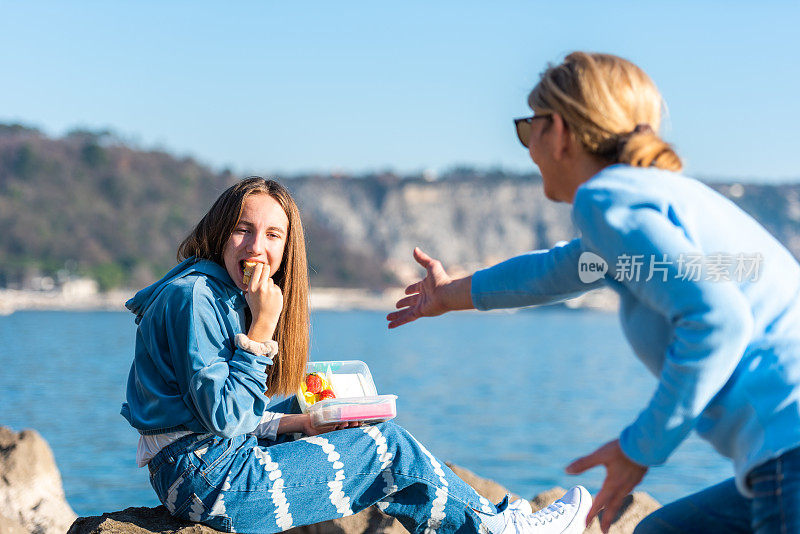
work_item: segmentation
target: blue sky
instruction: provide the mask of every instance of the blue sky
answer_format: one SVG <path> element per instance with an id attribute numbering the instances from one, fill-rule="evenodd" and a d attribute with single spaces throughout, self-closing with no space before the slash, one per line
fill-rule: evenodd
<path id="1" fill-rule="evenodd" d="M 661 131 L 685 159 L 688 172 L 697 176 L 766 181 L 799 179 L 800 53 L 800 2 L 617 2 L 451 1 L 429 2 L 186 2 L 45 2 L 0 0 L 0 121 L 23 121 L 56 136 L 73 127 L 110 128 L 145 147 L 159 147 L 239 172 L 290 174 L 306 171 L 443 170 L 457 164 L 524 170 L 534 169 L 514 135 L 511 118 L 529 113 L 524 99 L 544 67 L 576 49 L 610 52 L 629 58 L 644 68 L 661 88 L 671 115 Z"/>

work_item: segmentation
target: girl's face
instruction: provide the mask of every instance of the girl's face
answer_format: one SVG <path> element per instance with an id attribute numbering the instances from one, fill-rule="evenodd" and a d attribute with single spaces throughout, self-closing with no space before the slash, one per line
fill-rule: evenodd
<path id="1" fill-rule="evenodd" d="M 241 217 L 224 247 L 223 254 L 224 265 L 231 278 L 240 289 L 246 290 L 247 286 L 243 282 L 243 261 L 248 260 L 265 263 L 265 270 L 271 278 L 280 267 L 288 235 L 289 220 L 281 206 L 273 197 L 263 193 L 257 193 L 248 196 L 243 203 Z"/>

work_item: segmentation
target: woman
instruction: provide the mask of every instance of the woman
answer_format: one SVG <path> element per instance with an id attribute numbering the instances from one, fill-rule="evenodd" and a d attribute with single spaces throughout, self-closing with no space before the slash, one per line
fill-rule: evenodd
<path id="1" fill-rule="evenodd" d="M 141 434 L 137 455 L 138 464 L 149 468 L 151 485 L 172 516 L 203 523 L 222 531 L 254 533 L 272 532 L 352 514 L 376 503 L 412 532 L 534 532 L 538 525 L 548 525 L 548 532 L 580 532 L 591 501 L 585 489 L 577 488 L 543 511 L 533 514 L 526 500 L 494 506 L 468 486 L 402 428 L 390 422 L 362 428 L 314 427 L 308 415 L 296 413 L 296 403 L 286 401 L 267 411 L 268 395 L 292 395 L 304 377 L 308 350 L 307 270 L 303 231 L 297 207 L 286 189 L 276 182 L 253 177 L 237 183 L 222 194 L 177 251 L 182 262 L 158 282 L 141 291 L 125 305 L 137 315 L 136 349 L 122 414 Z M 250 280 L 245 280 L 244 261 L 258 262 Z M 306 436 L 292 441 L 293 432 Z"/>
<path id="2" fill-rule="evenodd" d="M 568 298 L 607 282 L 620 296 L 620 319 L 631 348 L 660 381 L 649 405 L 619 437 L 566 468 L 572 474 L 603 464 L 608 472 L 586 521 L 605 508 L 600 526 L 606 531 L 625 497 L 642 479 L 650 466 L 662 464 L 693 429 L 734 463 L 735 478 L 663 508 L 641 523 L 637 532 L 800 532 L 800 267 L 788 251 L 747 214 L 705 185 L 679 174 L 681 162 L 674 150 L 657 136 L 663 102 L 654 84 L 642 70 L 626 60 L 611 55 L 576 52 L 545 71 L 527 99 L 535 115 L 515 121 L 518 135 L 540 170 L 547 198 L 572 204 L 573 219 L 582 236 L 566 244 L 520 256 L 462 279 L 451 279 L 439 263 L 416 249 L 413 256 L 428 271 L 425 279 L 406 288 L 406 295 L 388 317 L 390 329 L 419 318 L 472 307 L 482 310 L 549 303 Z"/>

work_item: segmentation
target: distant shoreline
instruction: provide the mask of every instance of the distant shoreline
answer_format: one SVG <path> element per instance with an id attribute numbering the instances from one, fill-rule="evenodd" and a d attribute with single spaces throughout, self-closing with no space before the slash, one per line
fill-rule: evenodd
<path id="1" fill-rule="evenodd" d="M 134 295 L 135 290 L 115 290 L 103 293 L 69 295 L 57 290 L 51 291 L 43 291 L 0 289 L 0 316 L 10 314 L 16 311 L 34 310 L 41 311 L 127 311 L 123 304 Z M 338 288 L 320 288 L 312 290 L 310 298 L 310 307 L 315 310 L 392 310 L 397 300 L 403 296 L 402 288 L 383 291 L 372 291 L 360 289 Z"/>
<path id="2" fill-rule="evenodd" d="M 9 315 L 16 311 L 126 311 L 124 304 L 134 294 L 136 290 L 114 290 L 103 293 L 68 295 L 58 291 L 41 291 L 0 289 L 0 316 Z M 312 310 L 326 310 L 341 311 L 354 310 L 377 311 L 392 311 L 398 299 L 403 296 L 403 289 L 393 289 L 382 291 L 372 291 L 361 289 L 339 288 L 317 288 L 311 290 L 310 305 Z M 618 306 L 618 300 L 612 290 L 602 289 L 590 292 L 580 297 L 567 301 L 563 304 L 569 308 L 582 308 L 604 311 L 615 311 Z"/>

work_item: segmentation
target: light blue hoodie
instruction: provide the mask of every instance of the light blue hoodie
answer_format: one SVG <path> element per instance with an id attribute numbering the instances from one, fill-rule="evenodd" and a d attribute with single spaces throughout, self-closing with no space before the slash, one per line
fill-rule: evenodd
<path id="1" fill-rule="evenodd" d="M 620 295 L 620 319 L 631 348 L 660 382 L 650 402 L 635 421 L 621 432 L 620 443 L 625 454 L 639 464 L 650 466 L 663 463 L 693 428 L 722 454 L 734 460 L 737 486 L 744 495 L 751 495 L 745 479 L 750 469 L 800 445 L 800 266 L 790 253 L 756 221 L 721 195 L 697 181 L 672 172 L 615 165 L 601 171 L 578 189 L 573 206 L 573 219 L 582 237 L 552 249 L 529 253 L 476 273 L 472 281 L 472 297 L 475 307 L 482 310 L 555 302 L 607 283 Z M 607 262 L 608 272 L 597 282 L 583 283 L 579 274 L 582 254 L 592 252 Z M 707 264 L 699 274 L 688 264 L 700 257 Z M 630 266 L 641 264 L 638 278 Z"/>
<path id="2" fill-rule="evenodd" d="M 244 332 L 246 300 L 223 267 L 212 261 L 190 258 L 179 264 L 156 283 L 138 292 L 126 305 L 136 316 L 137 328 L 134 360 L 129 374 L 126 398 L 121 413 L 141 434 L 154 434 L 182 430 L 232 437 L 253 431 L 258 424 L 269 400 L 265 395 L 267 378 L 266 369 L 273 360 L 240 349 L 234 345 L 234 335 Z"/>

